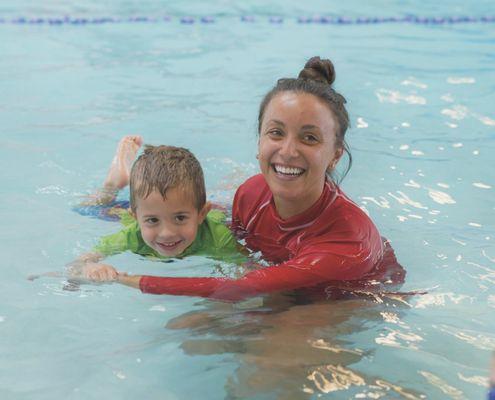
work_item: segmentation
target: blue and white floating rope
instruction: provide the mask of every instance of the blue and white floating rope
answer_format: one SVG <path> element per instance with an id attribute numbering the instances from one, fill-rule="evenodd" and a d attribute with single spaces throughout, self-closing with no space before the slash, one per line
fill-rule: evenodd
<path id="1" fill-rule="evenodd" d="M 442 25 L 476 23 L 495 23 L 495 15 L 477 16 L 424 17 L 411 15 L 400 17 L 357 17 L 353 18 L 341 16 L 340 17 L 322 16 L 302 16 L 298 17 L 266 16 L 243 15 L 238 18 L 239 21 L 245 23 L 267 22 L 270 24 L 282 24 L 286 21 L 294 21 L 299 24 L 359 25 L 376 24 L 409 24 L 432 25 Z M 178 16 L 174 17 L 167 15 L 159 17 L 136 16 L 130 17 L 74 17 L 66 16 L 58 18 L 52 17 L 34 17 L 0 18 L 0 24 L 21 25 L 49 25 L 53 26 L 68 25 L 86 25 L 144 23 L 165 23 L 176 21 L 185 25 L 191 25 L 196 23 L 203 24 L 213 24 L 219 20 L 228 18 L 232 19 L 232 17 L 219 16 Z"/>

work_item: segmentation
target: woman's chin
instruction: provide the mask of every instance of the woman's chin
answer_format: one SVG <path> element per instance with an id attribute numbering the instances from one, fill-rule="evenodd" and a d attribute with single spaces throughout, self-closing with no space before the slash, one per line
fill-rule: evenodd
<path id="1" fill-rule="evenodd" d="M 304 198 L 304 194 L 302 192 L 298 191 L 291 190 L 287 188 L 275 188 L 275 190 L 271 190 L 274 198 L 276 202 L 282 201 L 285 202 L 297 202 Z"/>

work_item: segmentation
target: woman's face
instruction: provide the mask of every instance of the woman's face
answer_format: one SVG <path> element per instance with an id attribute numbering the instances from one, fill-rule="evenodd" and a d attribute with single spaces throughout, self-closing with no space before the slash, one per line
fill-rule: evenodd
<path id="1" fill-rule="evenodd" d="M 301 212 L 310 207 L 317 201 L 322 192 L 327 169 L 333 169 L 342 155 L 342 149 L 336 147 L 337 122 L 332 112 L 324 102 L 312 94 L 291 92 L 287 91 L 278 94 L 270 101 L 265 110 L 260 132 L 258 157 L 261 170 L 273 194 L 277 208 L 279 203 L 290 202 L 297 205 Z"/>

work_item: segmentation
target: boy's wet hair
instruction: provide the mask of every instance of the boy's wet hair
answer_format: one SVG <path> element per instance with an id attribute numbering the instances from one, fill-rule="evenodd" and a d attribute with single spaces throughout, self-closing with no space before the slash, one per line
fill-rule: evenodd
<path id="1" fill-rule="evenodd" d="M 166 199 L 166 193 L 169 189 L 178 188 L 183 191 L 184 195 L 191 200 L 198 211 L 202 209 L 206 202 L 206 192 L 203 172 L 200 163 L 190 151 L 184 148 L 163 145 L 159 146 L 146 145 L 143 152 L 134 163 L 130 175 L 130 203 L 132 211 L 136 211 L 138 199 L 143 199 L 150 195 L 152 191 L 156 190 Z"/>

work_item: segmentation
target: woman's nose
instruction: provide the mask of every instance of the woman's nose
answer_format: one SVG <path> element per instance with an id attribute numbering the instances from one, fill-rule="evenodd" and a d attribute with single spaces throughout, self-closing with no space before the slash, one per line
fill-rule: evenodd
<path id="1" fill-rule="evenodd" d="M 290 137 L 286 137 L 282 142 L 282 146 L 279 152 L 281 155 L 287 158 L 292 158 L 297 157 L 298 153 L 298 144 L 296 139 Z"/>

